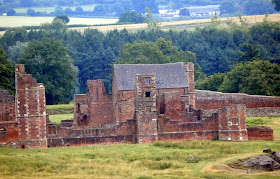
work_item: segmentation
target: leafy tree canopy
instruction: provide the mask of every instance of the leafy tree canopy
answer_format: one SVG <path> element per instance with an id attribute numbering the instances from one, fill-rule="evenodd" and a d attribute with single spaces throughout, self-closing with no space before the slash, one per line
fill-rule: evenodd
<path id="1" fill-rule="evenodd" d="M 0 89 L 4 89 L 8 90 L 11 94 L 14 94 L 14 67 L 13 63 L 9 62 L 5 53 L 3 49 L 0 49 L 0 77 L 1 75 L 0 82 Z"/>
<path id="2" fill-rule="evenodd" d="M 264 55 L 265 54 L 261 53 L 260 49 L 260 45 L 254 45 L 253 43 L 253 45 L 249 43 L 248 43 L 241 45 L 240 50 L 240 51 L 236 53 L 238 55 L 237 60 L 239 62 L 245 62 L 257 60 L 260 60 Z"/>
<path id="3" fill-rule="evenodd" d="M 251 62 L 246 63 L 241 63 L 235 66 L 232 71 L 228 73 L 218 91 L 227 92 L 237 92 L 250 94 L 257 95 L 271 95 L 280 96 L 280 66 L 277 64 L 273 64 L 268 61 L 260 60 L 256 60 Z"/>
<path id="4" fill-rule="evenodd" d="M 27 11 L 27 15 L 31 16 L 35 16 L 36 14 L 35 10 L 32 9 L 28 9 Z"/>
<path id="5" fill-rule="evenodd" d="M 7 11 L 7 15 L 9 16 L 13 16 L 17 13 L 16 12 L 14 9 L 10 9 Z"/>
<path id="6" fill-rule="evenodd" d="M 196 89 L 200 89 L 214 91 L 218 91 L 218 89 L 221 85 L 223 82 L 226 75 L 225 73 L 216 73 L 206 78 L 201 81 L 197 82 L 195 85 Z"/>
<path id="7" fill-rule="evenodd" d="M 67 15 L 57 15 L 54 19 L 54 20 L 61 19 L 63 23 L 67 24 L 70 20 Z"/>
<path id="8" fill-rule="evenodd" d="M 123 13 L 120 16 L 118 23 L 142 23 L 147 19 L 144 16 L 139 13 L 138 13 L 134 11 L 127 11 Z"/>
<path id="9" fill-rule="evenodd" d="M 191 62 L 195 63 L 195 80 L 199 80 L 204 78 L 206 74 L 203 74 L 201 69 L 200 67 L 196 62 L 196 57 L 195 53 L 188 51 L 184 51 L 178 50 L 178 48 L 177 47 L 173 45 L 171 41 L 167 41 L 163 38 L 159 38 L 156 42 L 152 42 L 142 41 L 132 44 L 130 43 L 125 44 L 121 49 L 119 53 L 121 58 L 117 59 L 116 63 L 123 64 L 161 64 L 165 63 L 184 62 Z"/>
<path id="10" fill-rule="evenodd" d="M 31 41 L 26 48 L 22 56 L 18 59 L 19 63 L 25 64 L 27 72 L 33 75 L 34 78 L 40 82 L 45 84 L 46 90 L 46 94 L 47 104 L 69 103 L 72 98 L 76 83 L 77 69 L 72 65 L 73 61 L 67 54 L 67 49 L 63 46 L 61 42 L 55 39 L 45 38 L 39 41 Z"/>

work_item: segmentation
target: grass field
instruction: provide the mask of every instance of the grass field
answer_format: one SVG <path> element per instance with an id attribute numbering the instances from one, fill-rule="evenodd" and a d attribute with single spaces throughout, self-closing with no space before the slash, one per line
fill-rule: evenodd
<path id="1" fill-rule="evenodd" d="M 69 8 L 73 10 L 74 12 L 77 6 L 78 7 L 82 7 L 84 11 L 93 11 L 94 7 L 98 4 L 93 4 L 89 5 L 75 6 L 67 7 L 69 6 L 61 6 L 63 9 L 64 10 L 67 8 Z M 32 7 L 31 9 L 35 10 L 35 12 L 42 12 L 47 13 L 54 12 L 56 7 Z M 17 13 L 26 13 L 29 8 L 14 8 L 14 9 L 16 12 Z"/>
<path id="2" fill-rule="evenodd" d="M 274 150 L 280 150 L 280 117 L 258 117 L 256 118 L 249 118 L 249 120 L 260 119 L 266 122 L 266 125 L 270 126 L 274 129 L 275 141 L 252 141 L 240 142 L 218 141 L 200 141 L 168 142 L 157 142 L 153 144 L 137 145 L 138 144 L 128 145 L 108 145 L 81 147 L 56 148 L 23 150 L 19 149 L 0 148 L 0 178 L 98 178 L 280 178 L 280 171 L 268 172 L 258 172 L 253 170 L 253 174 L 247 174 L 248 171 L 229 168 L 226 164 L 234 160 L 256 155 L 261 153 L 264 148 L 270 148 Z M 187 163 L 186 158 L 190 156 L 198 156 L 201 160 L 197 163 Z"/>
<path id="3" fill-rule="evenodd" d="M 57 114 L 49 115 L 49 118 L 51 122 L 54 122 L 58 124 L 61 124 L 61 120 L 70 119 L 70 118 L 74 118 L 74 114 L 72 113 L 68 113 L 64 114 Z"/>
<path id="4" fill-rule="evenodd" d="M 66 110 L 72 110 L 74 106 L 73 107 L 73 103 L 69 103 L 71 104 L 64 104 L 52 105 L 48 105 L 47 104 L 46 109 L 51 111 Z"/>
<path id="5" fill-rule="evenodd" d="M 38 17 L 20 16 L 0 16 L 0 27 L 12 27 L 31 26 L 38 26 L 43 23 L 50 22 L 55 18 L 53 17 Z M 119 19 L 114 19 L 94 18 L 70 18 L 70 22 L 67 24 L 70 25 L 94 25 L 109 24 L 113 24 L 117 22 L 118 20 Z"/>

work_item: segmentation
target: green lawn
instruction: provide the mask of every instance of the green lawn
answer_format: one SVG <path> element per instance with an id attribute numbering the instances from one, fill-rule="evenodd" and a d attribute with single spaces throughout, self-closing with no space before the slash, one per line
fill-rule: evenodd
<path id="1" fill-rule="evenodd" d="M 49 115 L 49 120 L 50 118 L 51 122 L 56 122 L 54 123 L 60 124 L 61 122 L 61 120 L 70 119 L 70 118 L 74 118 L 74 114 L 72 113 L 69 113 L 65 114 L 59 114 Z"/>
<path id="2" fill-rule="evenodd" d="M 105 145 L 82 147 L 52 148 L 44 149 L 33 149 L 27 150 L 4 148 L 0 148 L 0 178 L 97 178 L 280 178 L 280 171 L 257 173 L 247 174 L 246 171 L 236 171 L 228 168 L 225 164 L 234 160 L 256 155 L 262 153 L 263 148 L 270 148 L 273 150 L 280 150 L 280 141 L 279 137 L 280 127 L 280 117 L 256 117 L 265 121 L 266 125 L 270 126 L 274 129 L 275 141 L 251 141 L 241 142 L 219 141 L 200 141 L 168 142 L 157 142 L 153 144 L 137 145 L 139 144 L 125 145 Z M 197 163 L 187 163 L 186 158 L 190 156 L 198 156 L 201 160 Z"/>
<path id="3" fill-rule="evenodd" d="M 54 111 L 61 110 L 72 110 L 74 108 L 73 103 L 69 103 L 71 104 L 65 104 L 51 105 L 47 105 L 46 108 L 48 110 Z"/>

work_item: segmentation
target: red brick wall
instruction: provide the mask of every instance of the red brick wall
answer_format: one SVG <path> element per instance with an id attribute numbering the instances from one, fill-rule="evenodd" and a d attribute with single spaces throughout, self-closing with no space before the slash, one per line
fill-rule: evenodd
<path id="1" fill-rule="evenodd" d="M 87 95 L 85 94 L 77 94 L 79 95 L 74 95 L 74 122 L 75 128 L 83 128 L 87 127 L 88 123 L 88 110 Z"/>
<path id="2" fill-rule="evenodd" d="M 196 105 L 195 95 L 194 82 L 194 64 L 192 63 L 187 63 L 186 65 L 185 63 L 186 74 L 188 82 L 188 93 L 190 100 L 189 98 L 190 105 L 192 105 L 195 109 Z"/>
<path id="3" fill-rule="evenodd" d="M 135 102 L 136 110 L 135 112 L 137 128 L 137 142 L 140 143 L 151 143 L 157 141 L 158 136 L 157 135 L 158 130 L 157 129 L 157 118 L 156 99 L 157 93 L 156 95 L 155 84 L 155 75 L 137 75 L 136 78 L 136 85 L 135 98 L 136 96 Z"/>
<path id="4" fill-rule="evenodd" d="M 257 126 L 253 127 L 247 127 L 248 135 L 248 140 L 273 140 L 273 130 L 270 128 L 266 126 Z"/>
<path id="5" fill-rule="evenodd" d="M 37 83 L 35 79 L 30 75 L 25 73 L 24 65 L 16 65 L 16 111 L 18 111 L 17 115 L 19 132 L 19 143 L 21 148 L 42 148 L 47 147 L 46 130 L 46 112 L 45 89 L 43 84 Z"/>
<path id="6" fill-rule="evenodd" d="M 280 107 L 280 97 L 263 96 L 234 93 L 224 93 L 208 91 L 200 90 L 196 90 L 196 108 L 208 110 L 209 109 L 218 109 L 224 107 L 222 106 L 227 106 L 237 104 L 245 104 L 247 109 L 248 108 L 252 108 L 269 107 Z"/>
<path id="7" fill-rule="evenodd" d="M 7 122 L 0 122 L 0 144 L 2 143 L 17 142 L 18 140 L 18 123 L 15 121 L 11 121 Z"/>
<path id="8" fill-rule="evenodd" d="M 0 88 L 0 122 L 3 121 L 16 121 L 15 114 L 15 109 L 14 96 L 10 95 L 8 91 L 6 90 L 1 90 Z"/>
<path id="9" fill-rule="evenodd" d="M 174 139 L 179 140 L 179 138 L 173 136 L 182 136 L 182 140 L 189 140 L 202 139 L 206 140 L 211 139 L 218 138 L 221 140 L 247 140 L 247 133 L 245 125 L 245 105 L 232 105 L 234 106 L 225 107 L 217 112 L 219 113 L 214 113 L 210 116 L 205 116 L 197 117 L 198 120 L 195 122 L 185 122 L 174 120 L 171 118 L 166 118 L 165 116 L 161 116 L 158 123 L 159 140 L 169 140 Z M 198 116 L 199 112 L 195 113 L 195 111 L 191 111 L 186 115 L 193 116 Z M 235 123 L 229 123 L 233 121 Z"/>
<path id="10" fill-rule="evenodd" d="M 109 122 L 113 122 L 114 121 L 113 114 L 113 108 L 112 95 L 108 94 L 105 94 L 105 89 L 104 84 L 102 80 L 96 80 L 92 81 L 88 81 L 87 84 L 88 87 L 87 92 L 88 113 L 89 120 L 88 127 L 89 128 L 91 128 L 103 123 Z"/>
<path id="11" fill-rule="evenodd" d="M 114 108 L 114 117 L 116 122 L 124 122 L 129 119 L 133 119 L 134 118 L 135 110 L 135 92 L 133 91 L 118 91 L 117 93 L 117 97 L 116 102 Z"/>
<path id="12" fill-rule="evenodd" d="M 227 106 L 220 109 L 218 114 L 219 116 L 219 139 L 222 140 L 232 140 L 236 141 L 243 140 L 247 140 L 247 134 L 245 121 L 246 117 L 246 111 L 245 113 L 246 108 L 245 105 L 230 105 L 232 106 Z"/>

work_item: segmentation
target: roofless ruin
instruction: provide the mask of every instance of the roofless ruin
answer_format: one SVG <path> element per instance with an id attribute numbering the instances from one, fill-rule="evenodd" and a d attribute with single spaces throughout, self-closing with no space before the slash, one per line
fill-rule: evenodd
<path id="1" fill-rule="evenodd" d="M 194 67 L 192 63 L 172 63 L 162 64 L 114 65 L 112 94 L 106 94 L 103 80 L 91 80 L 87 82 L 87 94 L 79 94 L 74 96 L 74 119 L 63 120 L 60 126 L 48 120 L 46 112 L 44 85 L 39 83 L 29 74 L 25 74 L 24 65 L 16 65 L 16 93 L 15 97 L 9 95 L 7 91 L 0 89 L 0 145 L 18 148 L 36 148 L 108 144 L 131 143 L 151 143 L 157 141 L 190 140 L 211 140 L 215 139 L 224 140 L 244 141 L 249 139 L 258 139 L 273 140 L 273 131 L 267 127 L 246 128 L 245 116 L 280 114 L 280 97 L 274 97 L 239 94 L 228 94 L 194 89 Z"/>

